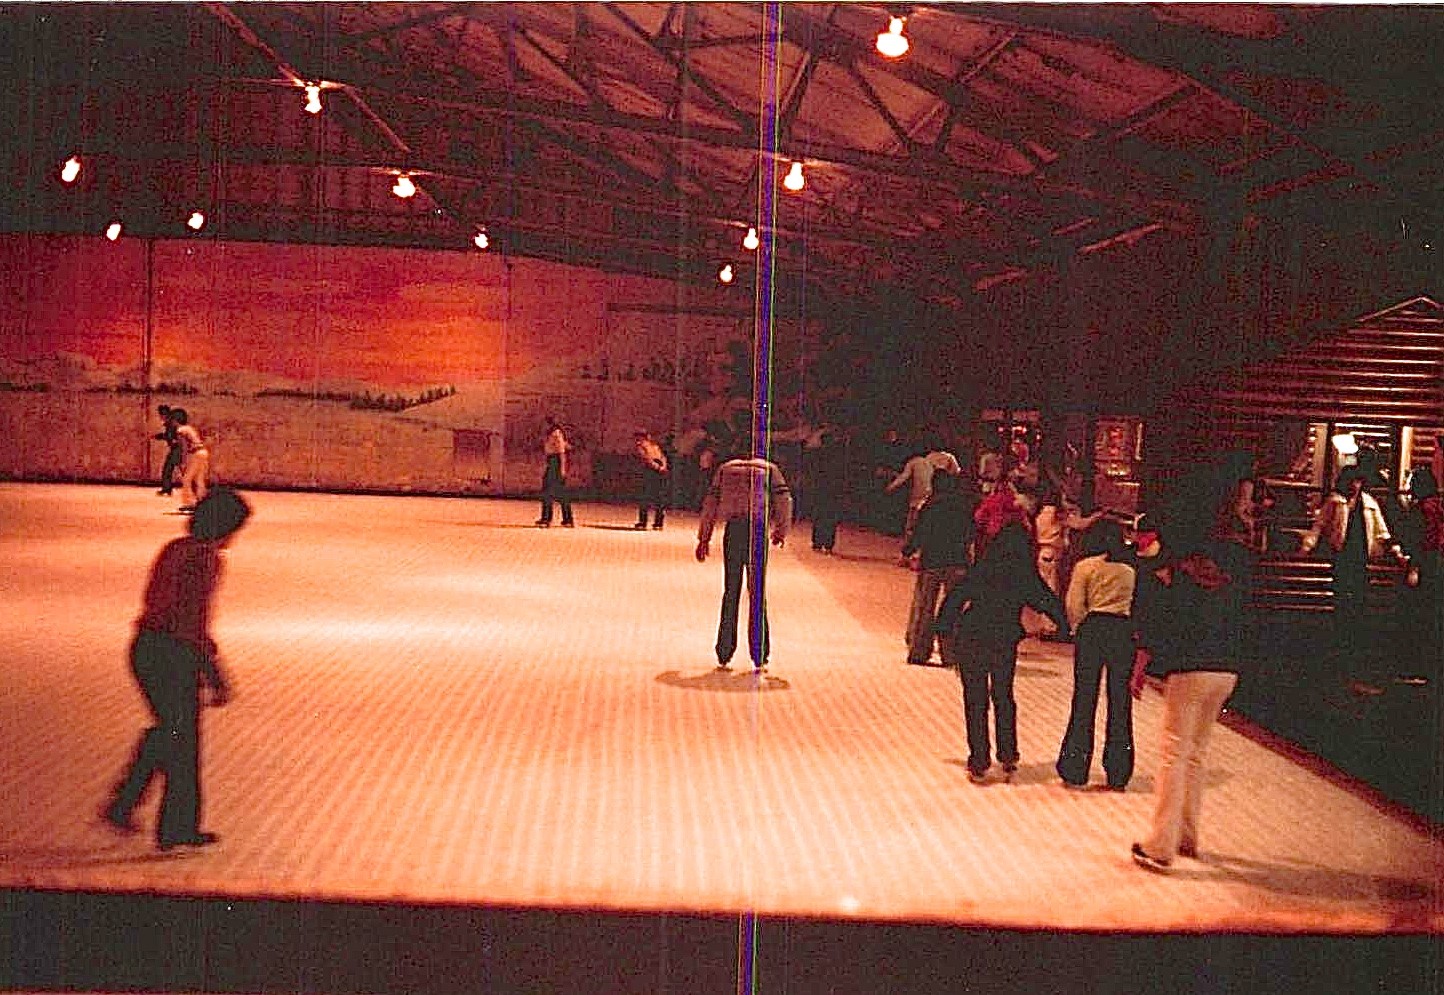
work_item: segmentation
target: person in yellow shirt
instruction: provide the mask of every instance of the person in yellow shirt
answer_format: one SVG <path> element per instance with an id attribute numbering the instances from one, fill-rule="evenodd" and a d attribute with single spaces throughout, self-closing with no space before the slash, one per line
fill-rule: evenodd
<path id="1" fill-rule="evenodd" d="M 1075 638 L 1074 684 L 1069 721 L 1055 768 L 1066 786 L 1077 788 L 1087 786 L 1093 754 L 1095 717 L 1101 682 L 1106 675 L 1107 716 L 1103 765 L 1109 789 L 1124 791 L 1133 771 L 1132 699 L 1129 688 L 1134 659 L 1132 607 L 1137 573 L 1128 561 L 1122 526 L 1111 520 L 1099 520 L 1083 533 L 1083 557 L 1074 567 L 1064 602 L 1070 629 Z"/>

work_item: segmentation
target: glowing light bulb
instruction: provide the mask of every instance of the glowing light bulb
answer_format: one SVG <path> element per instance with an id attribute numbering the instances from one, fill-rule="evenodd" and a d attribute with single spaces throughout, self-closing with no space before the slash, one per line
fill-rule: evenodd
<path id="1" fill-rule="evenodd" d="M 105 230 L 105 237 L 111 241 L 117 241 L 121 234 L 123 229 L 122 223 L 118 221 L 112 221 Z"/>
<path id="2" fill-rule="evenodd" d="M 734 271 L 732 265 L 729 263 L 723 265 L 718 273 L 718 278 L 721 283 L 726 284 L 732 283 L 734 279 Z"/>
<path id="3" fill-rule="evenodd" d="M 473 243 L 479 250 L 485 250 L 489 248 L 489 237 L 485 229 L 477 231 L 473 239 Z"/>
<path id="4" fill-rule="evenodd" d="M 187 226 L 194 231 L 200 231 L 204 226 L 206 222 L 205 215 L 200 211 L 193 211 L 187 221 Z"/>
<path id="5" fill-rule="evenodd" d="M 789 170 L 783 181 L 783 186 L 790 191 L 796 192 L 802 190 L 805 185 L 805 179 L 803 175 L 803 167 L 801 161 L 793 161 Z"/>
<path id="6" fill-rule="evenodd" d="M 901 58 L 910 48 L 910 42 L 903 33 L 904 19 L 900 17 L 890 17 L 888 29 L 877 36 L 876 41 L 876 48 L 879 53 L 888 58 Z"/>
<path id="7" fill-rule="evenodd" d="M 748 250 L 755 250 L 759 248 L 760 241 L 756 227 L 749 227 L 746 235 L 743 240 L 743 247 Z"/>
<path id="8" fill-rule="evenodd" d="M 63 164 L 60 173 L 60 177 L 63 182 L 68 184 L 74 182 L 78 177 L 81 171 L 82 166 L 78 157 L 72 154 Z"/>
<path id="9" fill-rule="evenodd" d="M 313 114 L 318 114 L 322 111 L 321 92 L 321 84 L 305 84 L 304 88 L 306 95 L 306 103 L 304 108 L 307 113 Z"/>
<path id="10" fill-rule="evenodd" d="M 407 199 L 415 195 L 417 189 L 410 177 L 406 174 L 400 174 L 397 178 L 392 188 L 392 193 L 399 198 Z"/>

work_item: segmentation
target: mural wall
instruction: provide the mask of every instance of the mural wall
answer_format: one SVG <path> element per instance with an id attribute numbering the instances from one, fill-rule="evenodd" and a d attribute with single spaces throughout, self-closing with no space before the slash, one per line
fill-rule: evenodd
<path id="1" fill-rule="evenodd" d="M 0 238 L 0 478 L 144 480 L 154 475 L 163 456 L 156 405 L 183 406 L 211 446 L 216 478 L 236 484 L 450 493 L 519 493 L 536 489 L 543 418 L 553 412 L 573 429 L 580 487 L 609 455 L 628 453 L 635 428 L 677 433 L 747 402 L 727 397 L 751 333 L 751 300 L 742 295 L 493 254 L 208 242 L 120 240 L 19 235 Z M 782 323 L 775 334 L 780 364 L 801 366 L 809 349 L 796 320 Z"/>

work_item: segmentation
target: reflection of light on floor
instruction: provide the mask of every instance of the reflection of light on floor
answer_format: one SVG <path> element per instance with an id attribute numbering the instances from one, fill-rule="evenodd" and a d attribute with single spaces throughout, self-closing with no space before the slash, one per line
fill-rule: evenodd
<path id="1" fill-rule="evenodd" d="M 148 863 L 149 838 L 126 840 L 123 861 L 105 830 L 89 818 L 149 718 L 124 658 L 150 562 L 178 527 L 141 488 L 0 485 L 0 592 L 0 717 L 0 812 L 0 887 L 443 903 L 492 908 L 683 909 L 709 914 L 936 921 L 970 928 L 1304 932 L 1440 931 L 1444 850 L 1432 837 L 1229 729 L 1216 730 L 1209 753 L 1207 861 L 1182 861 L 1171 880 L 1138 871 L 1126 850 L 1155 803 L 1162 699 L 1149 692 L 1134 711 L 1139 769 L 1126 793 L 1063 791 L 1051 764 L 1071 701 L 1072 647 L 1028 641 L 1017 684 L 1024 765 L 1014 783 L 981 790 L 965 781 L 958 677 L 942 668 L 906 667 L 899 642 L 913 580 L 895 567 L 896 540 L 858 532 L 847 536 L 852 560 L 790 548 L 775 554 L 769 594 L 776 643 L 770 671 L 758 681 L 741 646 L 730 671 L 715 671 L 714 641 L 722 580 L 720 556 L 697 565 L 686 532 L 639 535 L 597 527 L 545 532 L 507 525 L 535 517 L 531 502 L 470 502 L 445 507 L 490 530 L 451 528 L 429 499 L 320 498 L 272 491 L 233 549 L 217 603 L 216 634 L 237 698 L 205 719 L 207 822 L 225 838 L 221 848 Z M 626 523 L 635 509 L 615 508 L 610 523 Z M 354 521 L 386 524 L 358 534 Z"/>
<path id="2" fill-rule="evenodd" d="M 549 574 L 526 577 L 515 573 L 503 574 L 474 568 L 448 572 L 442 572 L 387 581 L 388 588 L 413 592 L 457 593 L 490 597 L 500 596 L 521 598 L 543 596 L 554 601 L 558 595 L 556 580 Z"/>
<path id="3" fill-rule="evenodd" d="M 295 617 L 287 618 L 268 615 L 250 623 L 226 624 L 224 632 L 237 636 L 251 629 L 265 636 L 292 639 L 381 642 L 392 641 L 411 641 L 421 637 L 457 638 L 476 635 L 479 623 L 475 620 L 448 620 L 420 621 L 411 617 L 391 618 L 333 618 Z"/>

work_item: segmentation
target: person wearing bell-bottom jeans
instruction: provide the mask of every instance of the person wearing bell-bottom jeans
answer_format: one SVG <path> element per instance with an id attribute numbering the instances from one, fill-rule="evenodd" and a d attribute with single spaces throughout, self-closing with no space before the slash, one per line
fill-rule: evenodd
<path id="1" fill-rule="evenodd" d="M 1219 671 L 1172 672 L 1165 680 L 1162 752 L 1152 828 L 1142 845 L 1144 852 L 1166 864 L 1171 862 L 1175 855 L 1196 856 L 1198 850 L 1199 826 L 1204 776 L 1203 761 L 1211 734 L 1225 704 L 1238 682 L 1238 674 Z"/>

